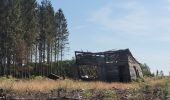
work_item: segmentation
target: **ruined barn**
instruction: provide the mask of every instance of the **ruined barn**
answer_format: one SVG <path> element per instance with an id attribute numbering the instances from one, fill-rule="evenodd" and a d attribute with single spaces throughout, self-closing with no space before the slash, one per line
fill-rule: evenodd
<path id="1" fill-rule="evenodd" d="M 127 82 L 143 77 L 142 71 L 139 63 L 133 56 L 129 49 L 124 49 L 122 50 L 113 50 L 102 52 L 97 52 L 95 53 L 89 52 L 75 51 L 76 61 L 76 62 L 78 69 L 79 78 L 84 79 L 95 80 L 108 81 L 112 82 L 114 81 L 123 82 Z"/>

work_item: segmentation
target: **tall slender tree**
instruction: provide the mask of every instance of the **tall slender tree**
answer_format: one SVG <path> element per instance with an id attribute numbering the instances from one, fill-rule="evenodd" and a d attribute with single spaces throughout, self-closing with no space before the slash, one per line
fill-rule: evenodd
<path id="1" fill-rule="evenodd" d="M 47 64 L 50 65 L 51 59 L 52 54 L 51 54 L 54 37 L 54 35 L 53 35 L 55 30 L 54 17 L 55 19 L 54 15 L 54 11 L 50 1 L 48 0 L 43 0 L 42 3 L 42 5 L 40 7 L 40 15 L 39 13 L 40 19 L 40 31 L 39 46 L 39 57 L 40 55 L 39 62 L 41 63 L 45 63 L 47 60 Z M 46 74 L 47 73 L 51 73 L 49 71 L 51 70 L 47 70 Z M 51 66 L 50 67 L 51 69 Z"/>
<path id="2" fill-rule="evenodd" d="M 7 23 L 7 19 L 9 10 L 9 5 L 8 0 L 1 0 L 0 3 L 0 61 L 1 71 L 1 75 L 4 75 L 5 73 L 6 62 L 5 64 L 6 60 L 6 56 L 7 54 L 6 53 L 6 48 L 7 50 L 6 45 L 6 39 L 7 39 L 6 35 L 7 31 L 7 25 L 8 27 Z"/>
<path id="3" fill-rule="evenodd" d="M 30 72 L 24 65 L 32 65 L 39 66 L 40 68 L 41 75 L 47 75 L 52 72 L 52 65 L 53 61 L 58 62 L 59 62 L 59 56 L 61 61 L 63 60 L 63 56 L 67 47 L 68 41 L 68 35 L 69 35 L 67 27 L 67 22 L 62 10 L 60 8 L 55 14 L 55 12 L 50 1 L 51 0 L 43 0 L 41 5 L 37 5 L 37 4 L 36 0 L 1 0 L 0 3 L 0 67 L 0 71 L 2 75 L 9 75 L 13 73 L 17 73 L 17 74 L 21 72 L 21 75 L 24 76 Z M 37 66 L 35 72 L 36 71 L 38 70 Z"/>
<path id="4" fill-rule="evenodd" d="M 56 35 L 55 48 L 55 56 L 56 54 L 57 56 L 57 62 L 59 67 L 60 66 L 61 68 L 62 64 L 62 63 L 59 65 L 59 53 L 60 55 L 60 61 L 64 60 L 63 59 L 63 56 L 66 48 L 67 48 L 68 41 L 68 37 L 69 33 L 67 27 L 67 22 L 62 10 L 60 8 L 57 13 L 56 11 L 55 17 L 56 19 L 56 33 L 55 37 Z M 56 56 L 55 57 L 55 62 L 56 60 Z"/>
<path id="5" fill-rule="evenodd" d="M 24 23 L 23 27 L 24 31 L 23 30 L 24 34 L 24 38 L 26 45 L 27 48 L 26 53 L 26 62 L 29 63 L 27 62 L 32 62 L 32 58 L 33 52 L 35 45 L 36 39 L 38 35 L 38 20 L 36 12 L 37 14 L 37 4 L 36 0 L 21 0 L 22 2 L 21 1 L 22 7 L 22 22 Z"/>

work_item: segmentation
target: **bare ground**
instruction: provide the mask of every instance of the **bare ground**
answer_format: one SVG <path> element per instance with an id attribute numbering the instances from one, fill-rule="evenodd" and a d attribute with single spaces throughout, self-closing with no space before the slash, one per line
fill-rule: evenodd
<path id="1" fill-rule="evenodd" d="M 0 98 L 1 98 L 0 100 L 22 100 L 20 99 L 25 100 L 163 100 L 163 99 L 165 96 L 164 92 L 161 87 L 156 87 L 149 90 L 149 88 L 146 92 L 146 90 L 132 90 L 124 89 L 126 90 L 119 89 L 115 89 L 115 88 L 107 90 L 103 89 L 99 90 L 95 89 L 90 89 L 86 90 L 80 89 L 79 90 L 63 89 L 52 90 L 49 92 L 28 92 L 18 93 L 9 91 L 5 91 L 1 89 Z"/>

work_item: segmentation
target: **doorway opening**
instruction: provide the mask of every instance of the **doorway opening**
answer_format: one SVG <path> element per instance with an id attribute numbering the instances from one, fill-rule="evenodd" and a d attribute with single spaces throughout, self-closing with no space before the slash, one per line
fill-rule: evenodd
<path id="1" fill-rule="evenodd" d="M 136 77 L 139 78 L 139 71 L 137 70 L 135 66 L 133 66 L 133 67 L 135 71 Z"/>

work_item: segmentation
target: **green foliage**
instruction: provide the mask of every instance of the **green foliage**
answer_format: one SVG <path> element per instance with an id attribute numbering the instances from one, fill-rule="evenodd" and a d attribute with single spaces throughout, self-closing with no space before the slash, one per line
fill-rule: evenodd
<path id="1" fill-rule="evenodd" d="M 138 79 L 134 80 L 134 82 L 140 82 L 138 83 L 143 82 L 144 82 L 144 79 L 142 78 L 136 78 Z"/>
<path id="2" fill-rule="evenodd" d="M 83 97 L 86 99 L 91 99 L 93 94 L 92 93 L 90 90 L 85 90 L 83 93 Z"/>
<path id="3" fill-rule="evenodd" d="M 35 75 L 31 76 L 31 79 L 36 80 L 42 80 L 46 77 L 38 76 L 33 76 Z"/>
<path id="4" fill-rule="evenodd" d="M 166 83 L 165 88 L 164 86 L 164 90 L 165 96 L 170 97 L 170 83 Z"/>
<path id="5" fill-rule="evenodd" d="M 145 63 L 144 64 L 140 64 L 142 71 L 144 76 L 148 76 L 153 77 L 155 75 L 151 73 L 149 66 Z"/>
<path id="6" fill-rule="evenodd" d="M 31 74 L 38 75 L 49 75 L 49 73 L 54 73 L 53 69 L 59 69 L 58 73 L 62 74 L 65 73 L 65 68 L 61 67 L 69 64 L 69 63 L 65 65 L 66 61 L 62 62 L 65 52 L 67 48 L 68 40 L 68 35 L 69 35 L 67 27 L 67 22 L 62 10 L 60 8 L 56 13 L 54 10 L 50 1 L 51 0 L 42 0 L 42 3 L 39 5 L 36 0 L 0 0 L 0 70 L 0 75 L 12 75 L 16 76 L 21 75 L 22 77 L 25 75 L 30 76 Z"/>
<path id="7" fill-rule="evenodd" d="M 116 92 L 113 90 L 109 90 L 111 89 L 107 90 L 103 90 L 102 93 L 103 94 L 105 99 L 108 100 L 112 100 L 114 97 L 114 99 L 118 99 Z"/>

